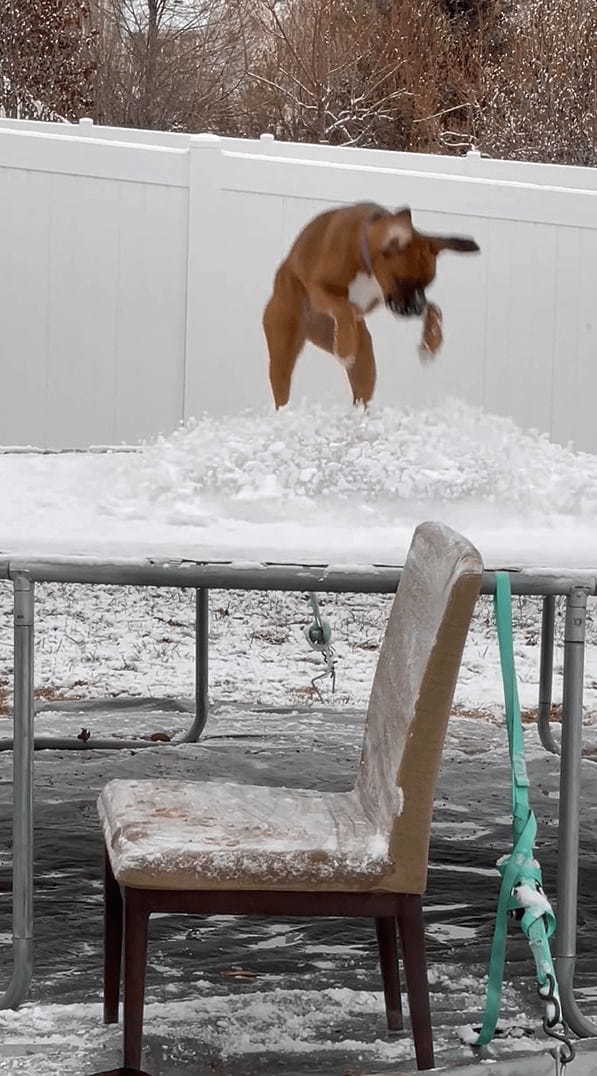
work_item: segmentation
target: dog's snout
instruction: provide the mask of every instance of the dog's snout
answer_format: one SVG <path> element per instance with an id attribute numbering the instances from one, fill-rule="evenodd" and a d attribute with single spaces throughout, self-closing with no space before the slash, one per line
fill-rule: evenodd
<path id="1" fill-rule="evenodd" d="M 414 294 L 413 301 L 413 313 L 418 316 L 422 315 L 425 309 L 426 303 L 425 291 L 421 288 L 417 288 Z"/>
<path id="2" fill-rule="evenodd" d="M 404 310 L 402 301 L 400 297 L 393 295 L 389 295 L 386 301 L 387 305 L 394 314 L 399 315 L 404 315 Z"/>
<path id="3" fill-rule="evenodd" d="M 411 315 L 412 311 L 410 307 L 410 302 L 402 296 L 390 296 L 387 303 L 392 312 L 396 315 L 402 317 L 406 317 Z"/>
<path id="4" fill-rule="evenodd" d="M 395 293 L 389 296 L 386 302 L 393 313 L 403 317 L 420 316 L 424 313 L 427 303 L 425 293 L 423 288 L 417 288 L 405 294 L 403 293 Z"/>

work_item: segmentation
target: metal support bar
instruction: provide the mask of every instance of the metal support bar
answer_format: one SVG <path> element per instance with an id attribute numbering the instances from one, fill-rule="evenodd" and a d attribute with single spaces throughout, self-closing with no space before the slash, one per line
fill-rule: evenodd
<path id="1" fill-rule="evenodd" d="M 576 1034 L 584 1037 L 597 1035 L 597 1026 L 579 1011 L 574 994 L 574 979 L 576 955 L 579 837 L 579 809 L 581 773 L 584 657 L 587 590 L 574 586 L 567 597 L 564 648 L 564 668 L 558 847 L 559 861 L 557 884 L 557 910 L 558 924 L 554 952 L 564 1020 Z"/>
<path id="2" fill-rule="evenodd" d="M 398 566 L 372 565 L 357 568 L 340 565 L 312 565 L 281 563 L 260 563 L 175 560 L 101 560 L 91 557 L 65 557 L 54 559 L 17 558 L 0 558 L 0 577 L 14 578 L 15 573 L 26 571 L 33 581 L 142 586 L 188 587 L 194 588 L 351 593 L 395 593 L 402 570 Z M 572 586 L 583 587 L 593 594 L 597 593 L 597 578 L 593 575 L 572 571 L 560 574 L 544 570 L 518 570 L 503 568 L 510 571 L 512 593 L 530 595 L 567 594 Z M 483 594 L 495 594 L 495 572 L 483 571 L 481 590 Z"/>
<path id="3" fill-rule="evenodd" d="M 540 662 L 538 712 L 538 731 L 541 742 L 545 749 L 555 754 L 559 754 L 559 748 L 553 737 L 550 724 L 550 717 L 552 698 L 553 666 L 555 615 L 555 595 L 547 595 L 543 599 Z"/>
<path id="4" fill-rule="evenodd" d="M 196 654 L 195 677 L 195 688 L 196 710 L 194 719 L 185 737 L 183 742 L 198 742 L 207 722 L 209 707 L 209 701 L 208 697 L 209 679 L 208 651 L 209 647 L 209 590 L 204 587 L 196 589 L 196 627 L 195 642 Z"/>
<path id="5" fill-rule="evenodd" d="M 129 698 L 111 696 L 107 698 L 75 699 L 60 700 L 60 712 L 75 712 L 79 713 L 99 708 L 110 711 L 138 709 L 146 704 L 162 711 L 188 714 L 194 712 L 186 703 L 169 698 L 149 697 L 136 696 Z M 104 739 L 93 736 L 88 740 L 74 735 L 68 737 L 54 736 L 35 736 L 33 746 L 35 751 L 50 750 L 70 750 L 79 751 L 102 750 L 134 750 L 157 747 L 155 741 L 137 737 L 129 739 L 110 737 Z M 55 701 L 51 702 L 36 700 L 34 710 L 35 714 L 57 707 Z M 0 752 L 13 750 L 14 737 L 0 739 Z"/>
<path id="6" fill-rule="evenodd" d="M 13 931 L 13 973 L 7 989 L 0 1001 L 0 1009 L 16 1008 L 28 995 L 33 973 L 33 730 L 34 718 L 33 695 L 34 627 L 34 585 L 25 572 L 14 578 L 14 745 L 13 768 L 13 869 L 12 877 Z"/>

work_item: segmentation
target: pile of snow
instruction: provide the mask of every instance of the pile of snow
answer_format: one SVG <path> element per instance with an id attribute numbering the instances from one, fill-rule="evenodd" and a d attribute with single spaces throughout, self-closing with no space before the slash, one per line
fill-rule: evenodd
<path id="1" fill-rule="evenodd" d="M 367 413 L 349 408 L 300 407 L 276 413 L 246 413 L 223 417 L 204 416 L 131 452 L 0 456 L 0 493 L 3 509 L 0 531 L 0 553 L 124 556 L 226 560 L 231 559 L 354 564 L 403 563 L 415 526 L 424 519 L 435 519 L 456 527 L 477 544 L 488 567 L 523 566 L 590 569 L 597 565 L 597 457 L 552 444 L 546 436 L 520 430 L 513 422 L 454 400 L 426 410 L 373 408 Z"/>
<path id="2" fill-rule="evenodd" d="M 554 445 L 545 435 L 520 430 L 510 419 L 487 414 L 479 409 L 454 400 L 426 410 L 383 408 L 366 412 L 341 408 L 304 407 L 275 414 L 244 413 L 233 418 L 204 416 L 145 447 L 139 457 L 126 457 L 121 466 L 118 485 L 108 503 L 111 511 L 129 513 L 151 502 L 173 522 L 196 522 L 201 505 L 216 498 L 236 502 L 300 503 L 302 509 L 321 500 L 353 505 L 406 502 L 439 503 L 468 500 L 539 512 L 594 514 L 597 510 L 597 457 Z"/>

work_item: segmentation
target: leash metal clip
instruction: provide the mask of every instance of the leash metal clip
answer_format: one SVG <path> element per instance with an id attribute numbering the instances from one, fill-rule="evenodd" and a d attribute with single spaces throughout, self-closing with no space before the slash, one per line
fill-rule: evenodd
<path id="1" fill-rule="evenodd" d="M 562 1018 L 560 1003 L 555 991 L 555 978 L 547 972 L 547 989 L 539 984 L 537 988 L 538 994 L 545 1004 L 545 1011 L 543 1019 L 543 1029 L 546 1035 L 557 1042 L 551 1053 L 555 1063 L 555 1076 L 562 1076 L 566 1067 L 576 1057 L 576 1051 L 569 1034 L 568 1029 Z M 557 1030 L 557 1026 L 561 1024 L 562 1030 Z"/>
<path id="2" fill-rule="evenodd" d="M 318 603 L 315 593 L 310 593 L 309 598 L 313 612 L 314 622 L 305 629 L 305 635 L 309 644 L 314 650 L 324 653 L 331 650 L 331 628 L 328 622 L 322 619 Z"/>
<path id="3" fill-rule="evenodd" d="M 323 698 L 316 682 L 330 676 L 332 695 L 335 691 L 335 681 L 336 677 L 335 668 L 334 651 L 331 641 L 332 632 L 330 624 L 322 619 L 316 595 L 312 592 L 309 597 L 313 612 L 314 620 L 312 624 L 305 629 L 305 636 L 312 649 L 321 654 L 326 667 L 324 671 L 312 679 L 310 683 L 323 703 Z"/>

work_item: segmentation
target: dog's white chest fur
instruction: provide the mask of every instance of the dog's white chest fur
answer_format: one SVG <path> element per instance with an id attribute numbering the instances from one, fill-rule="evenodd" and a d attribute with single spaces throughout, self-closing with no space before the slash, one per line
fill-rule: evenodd
<path id="1" fill-rule="evenodd" d="M 382 290 L 376 278 L 373 274 L 370 275 L 364 272 L 359 272 L 349 284 L 348 295 L 349 300 L 360 309 L 363 314 L 368 313 L 372 308 L 376 304 L 383 301 L 384 297 Z"/>

